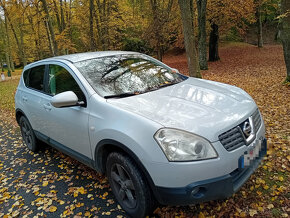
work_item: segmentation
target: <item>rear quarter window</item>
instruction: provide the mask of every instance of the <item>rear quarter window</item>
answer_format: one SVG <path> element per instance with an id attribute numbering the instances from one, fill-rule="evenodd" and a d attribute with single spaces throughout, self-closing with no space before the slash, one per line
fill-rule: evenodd
<path id="1" fill-rule="evenodd" d="M 30 88 L 41 91 L 44 91 L 44 81 L 45 65 L 40 65 L 27 70 L 23 73 L 23 77 L 25 85 Z"/>

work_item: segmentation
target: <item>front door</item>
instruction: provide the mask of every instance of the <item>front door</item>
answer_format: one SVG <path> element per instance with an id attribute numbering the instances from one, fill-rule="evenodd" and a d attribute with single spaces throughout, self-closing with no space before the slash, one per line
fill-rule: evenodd
<path id="1" fill-rule="evenodd" d="M 79 101 L 83 101 L 87 104 L 87 98 L 85 94 L 85 90 L 80 88 L 81 87 L 78 83 L 74 76 L 73 72 L 63 64 L 50 64 L 48 70 L 48 94 L 44 105 L 48 108 L 47 112 L 49 115 L 48 125 L 49 129 L 49 136 L 53 143 L 57 143 L 58 146 L 63 146 L 62 149 L 67 150 L 76 154 L 80 154 L 92 160 L 88 129 L 88 125 L 89 111 L 87 106 L 75 106 L 63 108 L 57 108 L 53 107 L 50 103 L 52 97 L 57 94 L 67 91 L 72 91 L 79 97 Z"/>

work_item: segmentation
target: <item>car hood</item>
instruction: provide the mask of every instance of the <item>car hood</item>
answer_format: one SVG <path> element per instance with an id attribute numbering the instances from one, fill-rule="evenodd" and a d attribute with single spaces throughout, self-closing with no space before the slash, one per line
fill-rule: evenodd
<path id="1" fill-rule="evenodd" d="M 225 84 L 201 79 L 190 78 L 178 84 L 147 93 L 119 99 L 108 99 L 107 102 L 147 118 L 160 124 L 165 127 L 180 129 L 199 135 L 213 142 L 218 140 L 218 135 L 231 128 L 241 123 L 251 115 L 257 107 L 254 101 L 246 92 L 239 88 Z"/>

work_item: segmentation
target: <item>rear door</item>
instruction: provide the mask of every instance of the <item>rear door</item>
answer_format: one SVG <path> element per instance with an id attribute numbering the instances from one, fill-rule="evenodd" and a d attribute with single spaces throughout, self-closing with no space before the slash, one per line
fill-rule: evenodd
<path id="1" fill-rule="evenodd" d="M 27 117 L 32 126 L 34 130 L 46 135 L 48 134 L 47 129 L 47 124 L 45 114 L 46 116 L 46 111 L 43 105 L 43 99 L 46 97 L 44 81 L 45 81 L 45 75 L 46 65 L 42 64 L 31 68 L 23 73 L 23 78 L 26 88 L 22 89 L 21 96 L 21 100 L 22 108 L 21 108 Z"/>

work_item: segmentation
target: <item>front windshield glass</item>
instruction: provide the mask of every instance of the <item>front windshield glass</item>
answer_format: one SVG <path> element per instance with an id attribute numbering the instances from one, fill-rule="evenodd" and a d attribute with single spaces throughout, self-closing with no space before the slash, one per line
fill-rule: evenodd
<path id="1" fill-rule="evenodd" d="M 112 56 L 92 59 L 76 62 L 75 65 L 88 81 L 97 92 L 104 97 L 121 95 L 126 93 L 137 94 L 159 89 L 159 88 L 181 82 L 187 78 L 173 71 L 169 68 L 150 59 L 145 56 L 139 55 L 119 55 L 115 56 Z"/>

